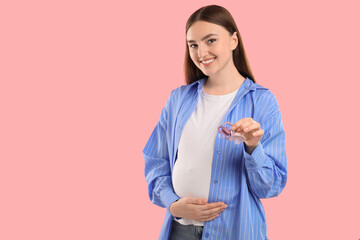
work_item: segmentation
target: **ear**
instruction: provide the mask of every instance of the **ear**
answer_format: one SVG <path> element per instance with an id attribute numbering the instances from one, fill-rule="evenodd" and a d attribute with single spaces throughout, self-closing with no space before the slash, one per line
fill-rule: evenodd
<path id="1" fill-rule="evenodd" d="M 231 37 L 231 48 L 232 50 L 236 49 L 237 45 L 238 45 L 238 41 L 237 32 L 235 31 Z"/>

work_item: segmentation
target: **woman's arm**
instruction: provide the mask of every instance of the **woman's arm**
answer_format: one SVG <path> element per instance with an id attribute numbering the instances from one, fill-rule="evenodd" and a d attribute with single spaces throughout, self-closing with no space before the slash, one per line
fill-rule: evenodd
<path id="1" fill-rule="evenodd" d="M 179 199 L 179 198 L 174 192 L 172 185 L 170 165 L 169 148 L 168 130 L 169 108 L 171 103 L 174 90 L 173 90 L 166 104 L 161 113 L 160 118 L 153 131 L 143 151 L 143 155 L 145 160 L 145 178 L 148 184 L 148 192 L 151 202 L 161 207 L 169 208 L 170 204 Z"/>
<path id="2" fill-rule="evenodd" d="M 263 121 L 261 127 L 264 131 L 264 134 L 259 143 L 255 148 L 251 149 L 252 148 L 247 149 L 245 145 L 243 149 L 245 166 L 251 191 L 259 198 L 268 198 L 277 196 L 281 193 L 285 186 L 287 181 L 287 161 L 285 143 L 285 134 L 280 111 L 278 104 L 275 98 L 272 94 L 266 94 L 267 99 L 268 97 L 267 106 L 264 106 L 266 113 Z"/>

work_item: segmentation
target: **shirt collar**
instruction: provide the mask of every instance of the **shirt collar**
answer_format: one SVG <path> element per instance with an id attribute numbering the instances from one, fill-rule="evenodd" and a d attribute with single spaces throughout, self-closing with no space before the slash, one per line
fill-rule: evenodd
<path id="1" fill-rule="evenodd" d="M 258 87 L 262 87 L 257 84 L 254 83 L 250 78 L 246 77 L 241 87 L 239 88 L 244 88 L 249 91 L 251 90 L 255 90 Z M 201 91 L 203 86 L 205 82 L 208 77 L 205 77 L 198 80 L 191 84 L 191 85 L 195 85 L 198 84 L 198 94 Z"/>

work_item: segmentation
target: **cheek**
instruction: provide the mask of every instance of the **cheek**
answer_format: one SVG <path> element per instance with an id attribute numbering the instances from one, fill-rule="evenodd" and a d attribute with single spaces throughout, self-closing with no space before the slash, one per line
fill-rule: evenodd
<path id="1" fill-rule="evenodd" d="M 225 55 L 229 53 L 230 52 L 232 52 L 231 47 L 231 45 L 223 43 L 224 44 L 220 44 L 216 45 L 216 48 L 215 46 L 214 51 L 217 51 L 215 52 L 222 54 L 220 55 Z"/>
<path id="2" fill-rule="evenodd" d="M 191 60 L 195 63 L 193 64 L 197 64 L 197 59 L 196 52 L 195 51 L 191 51 L 190 49 L 189 53 Z"/>
<path id="3" fill-rule="evenodd" d="M 227 50 L 226 46 L 222 45 L 220 45 L 215 48 L 217 49 L 214 49 L 215 52 L 220 55 L 224 55 L 225 54 Z"/>

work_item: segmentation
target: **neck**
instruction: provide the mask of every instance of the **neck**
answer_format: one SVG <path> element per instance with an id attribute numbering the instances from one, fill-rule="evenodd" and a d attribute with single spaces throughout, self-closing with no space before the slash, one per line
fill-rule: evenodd
<path id="1" fill-rule="evenodd" d="M 231 68 L 225 71 L 224 70 L 217 73 L 213 75 L 209 76 L 204 84 L 204 91 L 206 91 L 206 93 L 218 95 L 226 94 L 231 92 L 237 89 L 241 86 L 245 79 L 238 71 L 234 65 L 232 65 Z"/>

